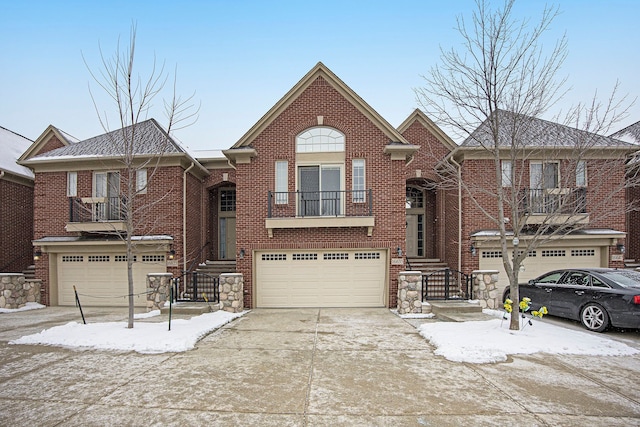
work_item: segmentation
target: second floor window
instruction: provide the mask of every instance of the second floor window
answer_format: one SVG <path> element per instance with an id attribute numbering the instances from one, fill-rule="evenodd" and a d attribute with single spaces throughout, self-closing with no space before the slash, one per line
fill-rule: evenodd
<path id="1" fill-rule="evenodd" d="M 557 162 L 533 163 L 530 163 L 530 188 L 543 190 L 559 188 L 559 166 Z"/>
<path id="2" fill-rule="evenodd" d="M 354 159 L 352 162 L 352 180 L 353 194 L 352 198 L 354 203 L 363 203 L 366 201 L 365 182 L 365 159 Z"/>
<path id="3" fill-rule="evenodd" d="M 77 172 L 68 172 L 67 175 L 67 196 L 70 197 L 76 197 L 77 195 Z"/>
<path id="4" fill-rule="evenodd" d="M 502 182 L 502 187 L 512 187 L 513 183 L 513 171 L 512 164 L 511 160 L 501 160 Z"/>
<path id="5" fill-rule="evenodd" d="M 579 161 L 576 166 L 576 187 L 586 187 L 587 185 L 587 173 L 586 162 L 584 161 Z"/>
<path id="6" fill-rule="evenodd" d="M 276 191 L 275 200 L 276 204 L 288 204 L 288 161 L 275 161 L 275 193 Z"/>
<path id="7" fill-rule="evenodd" d="M 146 194 L 147 192 L 147 169 L 140 169 L 136 171 L 136 192 L 140 193 L 141 194 Z"/>

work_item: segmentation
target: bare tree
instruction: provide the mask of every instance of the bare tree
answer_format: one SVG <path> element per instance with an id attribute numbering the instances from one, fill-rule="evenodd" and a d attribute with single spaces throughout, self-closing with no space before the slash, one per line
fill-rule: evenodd
<path id="1" fill-rule="evenodd" d="M 135 66 L 136 26 L 132 25 L 128 45 L 122 50 L 119 39 L 115 53 L 111 56 L 106 56 L 100 48 L 101 67 L 98 72 L 94 72 L 85 60 L 85 64 L 94 80 L 112 101 L 115 108 L 115 114 L 110 111 L 101 111 L 95 96 L 89 89 L 98 116 L 113 154 L 118 157 L 121 166 L 122 176 L 115 182 L 108 182 L 107 186 L 117 187 L 117 195 L 122 188 L 124 195 L 117 202 L 110 204 L 110 208 L 116 210 L 119 217 L 124 220 L 124 232 L 113 230 L 124 242 L 126 246 L 128 289 L 128 328 L 133 328 L 134 308 L 134 289 L 133 266 L 136 243 L 133 238 L 135 235 L 143 236 L 159 224 L 154 224 L 158 219 L 150 214 L 154 206 L 162 201 L 161 197 L 143 204 L 138 202 L 138 196 L 145 192 L 154 178 L 162 157 L 172 147 L 171 133 L 193 123 L 197 114 L 197 110 L 192 103 L 193 95 L 184 99 L 176 95 L 176 72 L 171 74 L 165 71 L 164 64 L 158 68 L 155 59 L 146 77 L 139 74 Z M 140 125 L 154 108 L 154 103 L 158 98 L 162 99 L 163 112 L 166 120 L 165 131 L 160 131 L 161 137 L 149 141 L 148 128 Z M 116 116 L 117 130 L 111 131 L 109 118 Z M 169 97 L 162 97 L 165 92 L 169 93 Z"/>
<path id="2" fill-rule="evenodd" d="M 539 119 L 565 95 L 566 78 L 557 77 L 567 54 L 567 39 L 563 36 L 548 49 L 543 46 L 547 30 L 559 13 L 559 9 L 544 7 L 538 23 L 514 18 L 514 0 L 505 0 L 501 8 L 493 10 L 486 0 L 476 0 L 476 8 L 469 22 L 460 16 L 457 20 L 457 29 L 462 39 L 462 48 L 441 51 L 441 62 L 424 77 L 426 86 L 416 90 L 417 99 L 427 114 L 464 142 L 465 149 L 476 150 L 490 162 L 489 173 L 480 180 L 469 181 L 462 177 L 454 162 L 443 162 L 441 171 L 442 187 L 462 186 L 467 199 L 498 231 L 503 264 L 509 280 L 511 299 L 519 301 L 518 280 L 520 268 L 528 254 L 541 245 L 586 226 L 586 193 L 575 184 L 589 167 L 589 191 L 596 195 L 589 198 L 589 220 L 593 223 L 595 215 L 600 215 L 600 220 L 617 215 L 626 209 L 624 201 L 625 179 L 616 179 L 624 169 L 629 147 L 622 147 L 609 138 L 603 137 L 628 109 L 616 95 L 618 85 L 605 103 L 598 103 L 596 95 L 588 105 L 579 105 L 550 122 Z M 510 329 L 520 329 L 517 303 L 511 318 Z M 508 256 L 510 244 L 514 255 Z M 559 176 L 565 182 L 554 182 Z M 535 158 L 536 166 L 530 164 Z"/>

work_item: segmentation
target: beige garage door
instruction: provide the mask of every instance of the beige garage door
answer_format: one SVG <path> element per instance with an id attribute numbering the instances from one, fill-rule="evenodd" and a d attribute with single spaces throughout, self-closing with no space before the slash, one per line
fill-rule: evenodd
<path id="1" fill-rule="evenodd" d="M 549 248 L 548 249 L 540 248 L 530 253 L 528 257 L 524 260 L 524 271 L 520 271 L 519 276 L 519 282 L 522 283 L 555 269 L 574 268 L 601 267 L 601 247 L 581 248 Z M 508 286 L 509 282 L 504 269 L 500 251 L 496 250 L 484 249 L 480 251 L 480 260 L 479 265 L 481 270 L 499 270 L 499 279 L 498 286 L 501 288 Z M 512 256 L 512 251 L 509 251 L 509 256 Z"/>
<path id="2" fill-rule="evenodd" d="M 80 296 L 81 305 L 89 306 L 128 306 L 128 289 L 126 256 L 122 254 L 96 253 L 83 253 L 81 254 L 58 254 L 57 266 L 58 270 L 58 304 L 63 306 L 70 305 L 75 305 L 74 284 Z M 148 273 L 166 272 L 166 264 L 164 254 L 149 254 L 147 255 L 137 255 L 133 270 L 134 276 L 134 293 L 139 294 L 134 297 L 135 306 L 146 306 L 146 277 Z"/>
<path id="3" fill-rule="evenodd" d="M 260 252 L 256 253 L 256 307 L 380 307 L 385 306 L 386 252 L 381 250 L 320 250 L 316 251 L 298 251 Z"/>

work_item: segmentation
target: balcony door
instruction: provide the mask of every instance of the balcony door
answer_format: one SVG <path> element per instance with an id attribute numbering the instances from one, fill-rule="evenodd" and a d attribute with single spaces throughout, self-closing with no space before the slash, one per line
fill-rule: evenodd
<path id="1" fill-rule="evenodd" d="M 341 189 L 342 175 L 342 165 L 315 165 L 311 166 L 300 166 L 298 169 L 299 177 L 298 210 L 300 216 L 336 216 L 341 215 L 343 211 L 342 204 L 342 193 Z"/>
<path id="2" fill-rule="evenodd" d="M 95 221 L 113 220 L 117 220 L 121 219 L 120 210 L 120 172 L 96 172 L 94 175 L 94 197 L 102 200 L 95 204 L 93 215 Z"/>
<path id="3" fill-rule="evenodd" d="M 530 187 L 531 205 L 534 213 L 553 213 L 558 209 L 559 203 L 559 194 L 555 190 L 559 188 L 559 164 L 556 162 L 546 162 L 544 163 L 530 162 Z"/>

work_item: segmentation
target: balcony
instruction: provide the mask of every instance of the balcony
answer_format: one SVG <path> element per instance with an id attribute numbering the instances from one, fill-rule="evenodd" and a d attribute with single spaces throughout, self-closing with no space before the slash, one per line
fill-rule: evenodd
<path id="1" fill-rule="evenodd" d="M 269 233 L 269 237 L 273 237 L 273 229 L 298 228 L 347 227 L 366 227 L 368 235 L 371 236 L 375 222 L 372 212 L 372 190 L 354 190 L 352 191 L 272 192 L 268 192 L 268 214 L 265 225 Z"/>
<path id="2" fill-rule="evenodd" d="M 119 196 L 115 197 L 95 197 L 83 198 L 69 197 L 69 222 L 64 229 L 69 232 L 111 232 L 115 231 L 120 232 L 125 231 L 125 226 L 126 214 L 124 210 L 126 199 L 122 197 Z"/>
<path id="3" fill-rule="evenodd" d="M 520 211 L 528 216 L 526 219 L 527 224 L 539 224 L 543 223 L 556 224 L 578 223 L 584 224 L 589 222 L 589 215 L 587 212 L 587 190 L 583 187 L 576 188 L 531 189 L 522 189 L 520 195 Z"/>

